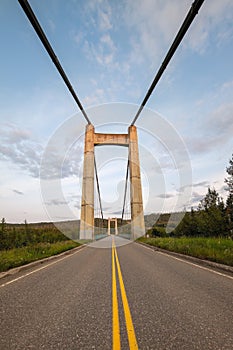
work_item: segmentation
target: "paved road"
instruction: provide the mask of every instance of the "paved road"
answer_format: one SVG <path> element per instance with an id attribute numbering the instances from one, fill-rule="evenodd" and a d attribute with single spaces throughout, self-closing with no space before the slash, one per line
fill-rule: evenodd
<path id="1" fill-rule="evenodd" d="M 204 349 L 233 349 L 233 279 L 195 266 L 133 243 L 121 247 L 105 249 L 85 248 L 71 255 L 34 269 L 0 280 L 0 315 L 1 319 L 0 334 L 0 350 L 53 349 L 119 349 L 119 343 L 122 349 Z M 119 243 L 116 236 L 115 243 Z"/>

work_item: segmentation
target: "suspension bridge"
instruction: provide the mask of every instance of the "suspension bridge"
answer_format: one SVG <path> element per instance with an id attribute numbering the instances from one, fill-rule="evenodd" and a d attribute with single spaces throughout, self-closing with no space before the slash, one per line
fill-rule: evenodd
<path id="1" fill-rule="evenodd" d="M 135 349 L 204 349 L 208 350 L 231 349 L 233 344 L 231 319 L 233 311 L 232 304 L 232 275 L 201 265 L 196 261 L 188 261 L 183 258 L 149 248 L 133 242 L 124 246 L 125 240 L 119 225 L 123 220 L 129 223 L 129 239 L 134 240 L 145 232 L 142 191 L 136 121 L 140 116 L 150 96 L 202 4 L 204 0 L 195 0 L 136 114 L 128 128 L 128 132 L 124 134 L 109 134 L 97 133 L 67 77 L 27 0 L 18 0 L 87 122 L 85 134 L 80 233 L 80 240 L 91 241 L 105 232 L 102 241 L 107 240 L 110 249 L 93 249 L 94 245 L 90 246 L 83 245 L 69 254 L 60 256 L 52 260 L 44 261 L 42 266 L 34 264 L 8 274 L 4 279 L 0 279 L 1 318 L 2 322 L 1 328 L 0 347 L 4 349 L 65 349 L 69 350 L 80 349 Z M 95 147 L 103 147 L 107 145 L 127 147 L 128 153 L 122 214 L 120 218 L 105 218 L 101 202 L 101 192 L 95 156 Z M 128 189 L 130 193 L 130 214 L 126 209 L 126 198 Z M 95 209 L 94 187 L 97 187 L 98 205 Z M 103 232 L 103 222 L 107 228 Z M 98 211 L 99 220 L 95 217 Z"/>
<path id="2" fill-rule="evenodd" d="M 82 104 L 72 86 L 57 57 L 27 0 L 19 0 L 19 2 L 58 71 L 80 110 L 87 123 L 85 134 L 83 173 L 82 189 L 81 212 L 79 236 L 80 240 L 85 242 L 94 240 L 106 236 L 111 231 L 108 229 L 104 230 L 104 215 L 101 200 L 101 194 L 95 155 L 95 147 L 110 145 L 128 147 L 128 159 L 126 172 L 125 187 L 121 221 L 123 223 L 125 213 L 126 197 L 127 187 L 130 187 L 130 216 L 131 228 L 127 238 L 134 240 L 145 234 L 145 230 L 142 191 L 138 145 L 137 127 L 135 125 L 152 93 L 175 52 L 190 26 L 202 5 L 205 0 L 195 0 L 192 5 L 170 48 L 167 53 L 138 110 L 128 128 L 128 134 L 101 134 L 95 132 L 95 128 L 88 116 Z M 100 217 L 98 221 L 98 229 L 95 231 L 95 215 L 94 182 L 95 178 L 97 188 L 99 209 Z M 129 177 L 130 186 L 127 186 Z"/>

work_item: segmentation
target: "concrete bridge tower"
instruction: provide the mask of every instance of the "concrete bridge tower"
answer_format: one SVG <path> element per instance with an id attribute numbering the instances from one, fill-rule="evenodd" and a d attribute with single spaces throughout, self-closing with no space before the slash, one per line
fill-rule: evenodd
<path id="1" fill-rule="evenodd" d="M 90 240 L 94 240 L 94 147 L 97 146 L 112 145 L 128 147 L 129 151 L 130 188 L 131 212 L 131 239 L 135 239 L 145 234 L 145 228 L 143 206 L 140 168 L 137 131 L 136 126 L 130 126 L 128 129 L 128 134 L 109 134 L 95 133 L 94 125 L 88 124 L 86 127 L 85 137 L 84 154 L 83 174 L 82 195 L 80 229 L 80 239 Z"/>

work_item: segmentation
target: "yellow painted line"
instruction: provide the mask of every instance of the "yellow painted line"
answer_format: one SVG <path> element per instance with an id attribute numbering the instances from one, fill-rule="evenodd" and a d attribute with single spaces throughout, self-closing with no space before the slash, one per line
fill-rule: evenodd
<path id="1" fill-rule="evenodd" d="M 124 310 L 125 319 L 128 337 L 129 346 L 130 350 L 138 350 L 138 346 L 137 342 L 134 328 L 132 319 L 128 302 L 125 288 L 122 275 L 119 261 L 117 253 L 115 246 L 113 248 L 115 255 L 116 262 L 120 287 L 121 292 L 121 296 Z"/>
<path id="2" fill-rule="evenodd" d="M 119 316 L 118 307 L 117 291 L 116 274 L 114 251 L 115 249 L 113 241 L 112 243 L 112 331 L 113 335 L 112 342 L 112 346 L 113 350 L 119 350 L 121 349 L 120 338 Z"/>

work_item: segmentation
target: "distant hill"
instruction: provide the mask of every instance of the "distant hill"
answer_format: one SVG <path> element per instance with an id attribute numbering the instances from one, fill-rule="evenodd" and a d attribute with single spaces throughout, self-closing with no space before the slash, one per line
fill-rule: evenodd
<path id="1" fill-rule="evenodd" d="M 171 213 L 152 213 L 144 216 L 145 222 L 146 227 L 151 227 L 156 224 L 156 225 L 160 226 L 161 225 L 166 225 L 171 215 Z M 75 227 L 79 226 L 80 222 L 79 218 L 78 220 L 68 220 L 53 222 L 46 222 L 28 223 L 31 227 L 38 228 L 41 226 L 46 227 L 50 227 L 54 225 L 58 227 Z M 23 225 L 25 225 L 25 223 L 15 224 L 11 224 L 7 223 L 7 225 L 12 226 L 19 227 Z M 95 225 L 98 226 L 102 220 L 103 219 L 97 218 L 95 218 Z M 104 218 L 104 227 L 107 227 L 108 220 Z M 131 221 L 129 220 L 123 220 L 123 224 L 129 223 Z M 122 219 L 118 218 L 118 225 L 121 225 L 121 220 Z"/>
<path id="2" fill-rule="evenodd" d="M 41 230 L 41 229 L 49 231 L 55 227 L 69 237 L 75 239 L 77 238 L 77 234 L 79 231 L 80 224 L 80 220 L 66 220 L 68 221 L 50 222 L 27 223 L 28 227 L 35 230 Z M 170 213 L 161 213 L 163 214 L 156 213 L 152 213 L 144 216 L 146 229 L 147 230 L 151 228 L 156 225 L 158 227 L 166 227 L 166 226 L 171 215 Z M 95 226 L 99 227 L 108 228 L 108 220 L 106 219 L 103 220 L 99 218 L 95 218 Z M 18 228 L 22 228 L 25 226 L 25 222 L 21 224 L 7 224 L 8 228 L 13 227 Z M 118 222 L 118 227 L 125 225 L 130 223 L 130 220 L 124 220 L 122 221 L 119 217 Z"/>

